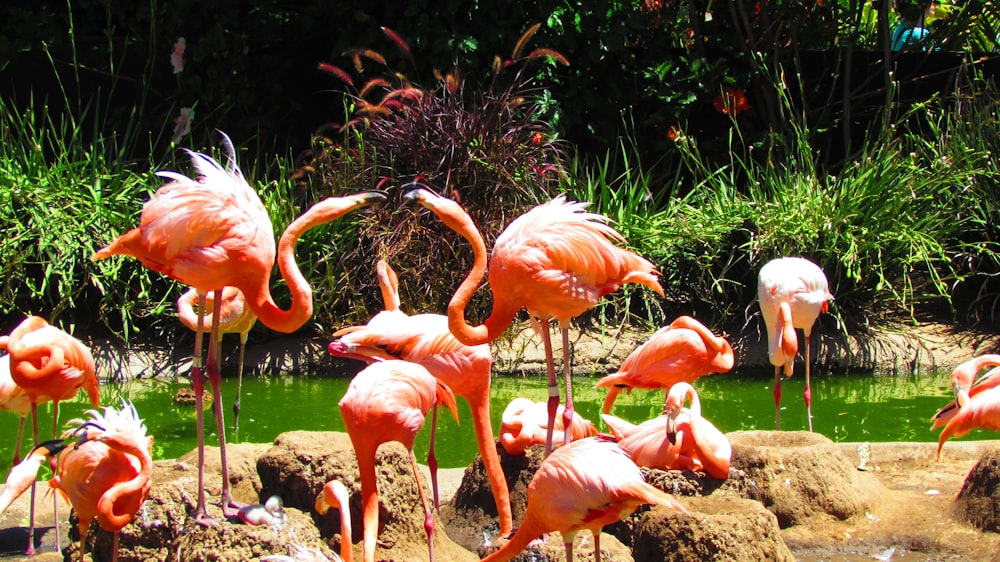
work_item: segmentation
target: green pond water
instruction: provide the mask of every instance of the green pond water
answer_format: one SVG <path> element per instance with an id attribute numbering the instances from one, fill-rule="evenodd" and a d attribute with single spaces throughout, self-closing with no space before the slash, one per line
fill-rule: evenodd
<path id="1" fill-rule="evenodd" d="M 930 416 L 950 400 L 949 373 L 913 376 L 879 376 L 868 374 L 813 375 L 814 430 L 838 442 L 937 442 L 937 432 L 930 431 Z M 223 379 L 223 393 L 229 442 L 271 442 L 280 433 L 293 430 L 345 431 L 337 405 L 346 390 L 349 378 L 305 376 L 245 377 L 239 435 L 232 434 L 232 405 L 236 384 L 235 377 Z M 196 447 L 195 408 L 173 404 L 174 394 L 188 383 L 177 380 L 139 380 L 122 383 L 109 383 L 101 386 L 101 404 L 117 404 L 122 396 L 132 400 L 154 439 L 154 459 L 170 459 L 184 454 Z M 773 370 L 757 373 L 709 375 L 697 381 L 704 416 L 724 432 L 755 429 L 774 430 Z M 468 405 L 459 398 L 460 418 L 458 425 L 445 410 L 439 416 L 437 454 L 441 467 L 464 467 L 471 463 L 476 453 Z M 544 378 L 494 377 L 492 415 L 495 433 L 499 431 L 501 413 L 512 398 L 521 395 L 540 402 L 547 397 Z M 664 392 L 635 390 L 631 395 L 620 394 L 613 413 L 636 424 L 660 414 Z M 782 430 L 807 430 L 802 393 L 804 383 L 800 372 L 783 384 Z M 605 391 L 592 389 L 596 377 L 575 377 L 574 391 L 577 411 L 601 427 L 599 413 Z M 5 475 L 9 471 L 17 422 L 17 417 L 4 413 L 0 417 L 0 467 Z M 60 403 L 60 422 L 82 415 L 89 406 L 81 392 L 75 400 Z M 43 440 L 51 436 L 51 404 L 40 407 L 40 435 Z M 429 431 L 426 425 L 415 444 L 418 460 L 425 459 Z M 206 439 L 210 445 L 218 445 L 213 417 L 206 412 Z M 964 439 L 994 439 L 997 433 L 975 430 Z M 30 442 L 30 418 L 25 439 Z"/>

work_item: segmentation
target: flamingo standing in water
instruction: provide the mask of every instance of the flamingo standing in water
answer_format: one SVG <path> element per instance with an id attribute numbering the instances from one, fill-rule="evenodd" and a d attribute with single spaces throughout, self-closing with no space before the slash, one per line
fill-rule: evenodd
<path id="1" fill-rule="evenodd" d="M 533 477 L 527 491 L 527 505 L 524 518 L 513 537 L 498 550 L 485 558 L 483 562 L 497 562 L 511 560 L 533 540 L 546 532 L 558 531 L 562 535 L 566 551 L 566 561 L 573 562 L 573 544 L 576 534 L 582 530 L 588 530 L 593 534 L 595 561 L 601 561 L 600 536 L 603 527 L 628 517 L 639 505 L 649 504 L 660 505 L 688 514 L 687 509 L 672 496 L 645 482 L 639 468 L 618 444 L 598 438 L 587 438 L 570 443 L 555 450 L 543 462 Z"/>
<path id="2" fill-rule="evenodd" d="M 65 432 L 64 437 L 78 436 L 78 444 L 67 448 L 60 454 L 56 475 L 50 481 L 50 486 L 59 490 L 76 511 L 81 540 L 80 561 L 84 560 L 89 528 L 95 518 L 103 530 L 114 534 L 112 559 L 116 561 L 118 556 L 120 530 L 132 521 L 150 492 L 151 487 L 153 438 L 147 435 L 145 426 L 131 403 L 123 401 L 121 408 L 105 407 L 103 411 L 93 410 L 88 411 L 89 418 L 72 420 L 69 424 L 77 426 Z"/>
<path id="3" fill-rule="evenodd" d="M 626 358 L 618 372 L 604 377 L 597 382 L 594 388 L 603 387 L 609 388 L 601 413 L 610 414 L 614 401 L 623 388 L 629 394 L 633 388 L 650 389 L 664 388 L 665 395 L 674 384 L 680 382 L 692 383 L 705 374 L 726 372 L 733 368 L 735 360 L 733 349 L 725 338 L 714 335 L 706 326 L 689 316 L 680 316 L 669 325 L 659 329 L 643 344 L 635 350 Z"/>
<path id="4" fill-rule="evenodd" d="M 363 524 L 363 549 L 365 562 L 374 562 L 378 527 L 378 487 L 375 468 L 377 448 L 384 443 L 397 440 L 408 449 L 414 478 L 425 513 L 425 529 L 427 533 L 430 561 L 434 560 L 433 537 L 434 523 L 432 513 L 424 496 L 415 459 L 412 450 L 416 435 L 423 426 L 426 413 L 440 402 L 449 408 L 457 421 L 458 415 L 454 395 L 450 389 L 432 376 L 425 368 L 415 363 L 397 360 L 375 362 L 358 373 L 351 381 L 339 407 L 357 458 L 361 484 Z"/>
<path id="5" fill-rule="evenodd" d="M 475 259 L 473 268 L 452 297 L 448 307 L 449 328 L 458 339 L 469 346 L 493 342 L 509 326 L 520 309 L 526 308 L 542 338 L 546 356 L 549 391 L 548 411 L 550 419 L 555 419 L 560 399 L 554 364 L 549 324 L 554 318 L 562 331 L 562 354 L 565 385 L 564 442 L 569 443 L 573 409 L 569 333 L 570 320 L 596 305 L 602 297 L 617 290 L 625 283 L 640 283 L 663 295 L 654 265 L 633 252 L 617 246 L 625 240 L 602 215 L 585 212 L 586 203 L 566 201 L 562 196 L 534 208 L 517 218 L 497 237 L 489 263 L 489 283 L 492 291 L 493 309 L 483 325 L 473 326 L 465 320 L 465 308 L 483 278 L 487 268 L 487 251 L 482 236 L 467 213 L 455 202 L 419 187 L 406 195 L 436 214 L 445 224 L 472 244 Z M 546 455 L 551 451 L 554 423 L 550 422 L 546 442 Z"/>
<path id="6" fill-rule="evenodd" d="M 229 138 L 223 134 L 230 161 L 225 168 L 209 156 L 188 150 L 199 178 L 195 180 L 170 170 L 156 173 L 170 180 L 144 204 L 139 225 L 94 254 L 94 261 L 120 254 L 135 257 L 146 266 L 194 288 L 199 293 L 198 314 L 207 311 L 206 294 L 215 291 L 215 302 L 223 302 L 222 292 L 226 286 L 239 288 L 251 310 L 265 326 L 288 334 L 300 328 L 312 315 L 312 289 L 295 262 L 294 251 L 298 238 L 309 229 L 332 221 L 355 209 L 383 200 L 385 195 L 371 192 L 325 199 L 317 203 L 287 226 L 275 248 L 271 221 L 257 193 L 249 186 L 235 162 L 235 151 Z M 204 380 L 199 361 L 192 366 L 192 379 L 196 400 L 198 443 L 198 496 L 195 519 L 202 524 L 212 524 L 206 509 L 204 489 L 204 438 L 202 397 Z M 225 517 L 235 517 L 241 506 L 232 500 L 225 444 L 225 425 L 221 406 L 215 409 L 219 438 L 222 479 L 221 503 Z M 291 306 L 288 310 L 280 308 L 271 295 L 270 276 L 277 256 L 278 267 L 291 295 Z M 214 404 L 221 405 L 218 345 L 210 345 L 206 362 L 207 376 L 212 387 Z M 222 306 L 215 306 L 212 315 L 210 342 L 218 342 Z M 202 333 L 199 329 L 195 336 L 195 360 L 201 357 Z M 200 320 L 194 325 L 203 326 L 204 322 Z"/>
<path id="7" fill-rule="evenodd" d="M 94 408 L 99 406 L 98 382 L 95 372 L 94 360 L 88 347 L 74 337 L 37 316 L 30 316 L 23 321 L 7 336 L 0 337 L 0 349 L 6 349 L 9 355 L 11 379 L 26 392 L 30 401 L 33 425 L 33 443 L 38 445 L 38 404 L 53 401 L 53 438 L 58 434 L 58 402 L 74 398 L 81 388 L 85 390 Z M 32 484 L 29 520 L 29 542 L 26 554 L 34 555 L 34 510 L 36 487 Z M 59 549 L 58 530 L 58 504 L 53 496 L 54 511 L 56 515 L 57 549 Z"/>
<path id="8" fill-rule="evenodd" d="M 820 313 L 828 311 L 828 301 L 834 298 L 828 288 L 828 282 L 825 275 L 818 265 L 806 259 L 798 257 L 785 257 L 770 261 L 760 269 L 758 284 L 758 298 L 767 333 L 770 363 L 775 366 L 775 379 L 774 390 L 776 429 L 780 429 L 781 376 L 790 377 L 793 373 L 793 362 L 799 348 L 795 329 L 802 329 L 804 337 L 805 382 L 804 399 L 806 405 L 809 430 L 813 430 L 811 406 L 810 365 L 810 337 L 812 328 Z"/>
<path id="9" fill-rule="evenodd" d="M 951 385 L 955 396 L 955 400 L 938 410 L 932 418 L 932 430 L 946 425 L 965 404 L 976 394 L 995 387 L 1000 386 L 1000 368 L 992 369 L 982 376 L 976 379 L 978 374 L 984 367 L 1000 367 L 1000 354 L 986 354 L 974 358 L 961 364 L 955 368 L 951 377 Z"/>
<path id="10" fill-rule="evenodd" d="M 546 402 L 536 402 L 524 397 L 515 397 L 507 406 L 502 414 L 499 441 L 508 455 L 522 455 L 529 446 L 545 444 L 550 420 L 548 415 Z M 599 431 L 593 423 L 574 412 L 569 432 L 573 441 L 597 435 Z M 554 431 L 560 431 L 565 433 L 563 413 L 564 408 L 561 404 L 554 420 L 555 424 Z M 501 537 L 507 535 L 500 532 Z"/>
<path id="11" fill-rule="evenodd" d="M 241 408 L 241 393 L 242 381 L 245 364 L 245 346 L 250 332 L 258 319 L 248 305 L 242 292 L 234 287 L 225 287 L 222 291 L 222 311 L 220 316 L 219 331 L 220 338 L 216 345 L 221 345 L 221 336 L 227 333 L 238 333 L 240 338 L 238 376 L 236 394 L 233 406 L 234 420 L 234 435 L 238 435 L 238 421 Z M 202 313 L 195 311 L 199 293 L 194 289 L 189 289 L 177 300 L 177 311 L 179 320 L 190 330 L 211 333 L 211 325 L 199 324 L 199 320 L 203 320 L 214 312 L 216 292 L 207 293 L 206 298 L 206 310 Z M 192 365 L 201 362 L 200 352 L 198 358 L 192 358 Z M 218 350 L 217 355 L 222 353 Z"/>
<path id="12" fill-rule="evenodd" d="M 315 502 L 315 508 L 318 514 L 322 516 L 326 515 L 330 508 L 336 508 L 340 514 L 341 539 L 340 548 L 340 557 L 342 562 L 353 562 L 353 554 L 351 549 L 352 539 L 352 522 L 349 504 L 349 492 L 342 482 L 338 480 L 331 480 L 325 484 L 322 492 Z"/>
<path id="13" fill-rule="evenodd" d="M 391 267 L 383 260 L 379 260 L 376 270 L 386 309 L 378 313 L 367 325 L 344 328 L 333 335 L 340 338 L 329 345 L 331 355 L 353 358 L 369 362 L 377 360 L 400 359 L 421 364 L 436 378 L 469 403 L 477 445 L 497 507 L 500 535 L 509 535 L 513 528 L 508 487 L 496 447 L 490 415 L 490 398 L 492 355 L 488 344 L 468 346 L 458 341 L 449 331 L 447 317 L 436 314 L 421 314 L 409 316 L 399 310 L 398 279 Z M 431 472 L 435 506 L 438 502 L 436 472 L 432 438 L 428 461 Z"/>
<path id="14" fill-rule="evenodd" d="M 31 411 L 31 402 L 27 393 L 13 381 L 10 370 L 10 356 L 5 354 L 0 357 L 0 409 L 9 412 L 18 416 L 19 420 L 15 443 L 12 466 L 16 466 L 20 461 L 20 453 L 24 427 L 28 415 Z"/>

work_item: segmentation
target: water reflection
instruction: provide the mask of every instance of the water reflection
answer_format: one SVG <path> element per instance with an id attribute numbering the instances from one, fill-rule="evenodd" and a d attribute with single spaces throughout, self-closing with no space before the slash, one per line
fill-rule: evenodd
<path id="1" fill-rule="evenodd" d="M 842 375 L 818 375 L 813 378 L 814 429 L 835 441 L 885 441 L 936 442 L 938 434 L 929 430 L 931 414 L 950 400 L 949 373 L 914 376 L 878 376 L 867 372 Z M 337 404 L 346 390 L 348 379 L 295 376 L 265 378 L 249 377 L 244 380 L 240 435 L 227 434 L 229 442 L 269 442 L 282 432 L 294 430 L 345 431 Z M 155 459 L 175 458 L 196 447 L 195 414 L 193 406 L 174 404 L 173 395 L 186 384 L 182 381 L 166 380 L 140 381 L 101 385 L 101 403 L 114 404 L 122 397 L 132 399 L 154 438 Z M 773 372 L 761 372 L 704 376 L 695 385 L 701 397 L 703 414 L 724 432 L 774 428 Z M 439 416 L 437 453 L 442 467 L 468 466 L 477 454 L 468 405 L 460 399 L 460 424 L 446 414 Z M 542 402 L 547 396 L 545 379 L 504 376 L 493 379 L 493 431 L 498 431 L 502 411 L 516 395 Z M 615 415 L 637 423 L 661 414 L 664 392 L 635 390 L 631 395 L 621 394 L 615 404 Z M 802 396 L 805 381 L 798 375 L 783 383 L 782 426 L 784 430 L 806 430 L 807 424 Z M 574 387 L 577 412 L 600 425 L 599 413 L 605 393 L 592 388 L 597 377 L 576 377 Z M 11 415 L 0 415 L 0 467 L 5 475 L 9 469 L 17 419 Z M 65 421 L 82 414 L 89 406 L 82 397 L 60 404 L 60 419 Z M 231 431 L 235 378 L 223 380 L 224 412 Z M 51 426 L 51 404 L 40 408 L 40 436 L 47 439 Z M 206 415 L 206 433 L 209 445 L 218 445 L 213 417 Z M 419 435 L 415 449 L 419 459 L 427 453 L 427 428 Z M 997 434 L 976 429 L 966 439 L 993 439 Z"/>

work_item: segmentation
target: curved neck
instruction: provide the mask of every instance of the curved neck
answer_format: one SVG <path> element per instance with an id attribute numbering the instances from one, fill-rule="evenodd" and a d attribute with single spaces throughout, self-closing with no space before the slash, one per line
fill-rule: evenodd
<path id="1" fill-rule="evenodd" d="M 363 195 L 343 197 L 331 197 L 318 202 L 292 222 L 284 231 L 277 245 L 277 263 L 279 270 L 289 289 L 291 296 L 291 307 L 286 310 L 279 307 L 272 298 L 269 279 L 261 279 L 261 284 L 256 287 L 244 290 L 252 309 L 262 323 L 274 330 L 286 333 L 291 333 L 303 326 L 312 316 L 313 308 L 311 287 L 296 263 L 294 252 L 299 238 L 310 229 L 337 219 L 348 212 L 368 202 Z"/>
<path id="2" fill-rule="evenodd" d="M 469 325 L 465 317 L 465 308 L 485 276 L 488 261 L 486 246 L 481 234 L 468 215 L 457 203 L 441 198 L 443 204 L 428 206 L 449 228 L 463 236 L 472 246 L 474 257 L 474 265 L 449 301 L 448 312 L 449 328 L 453 335 L 465 345 L 479 345 L 496 340 L 513 320 L 517 310 L 494 299 L 493 308 L 489 317 L 483 324 L 476 326 Z"/>
<path id="3" fill-rule="evenodd" d="M 375 451 L 360 451 L 355 446 L 361 483 L 362 503 L 363 549 L 365 562 L 374 562 L 375 554 L 377 540 L 379 508 L 378 488 L 375 465 Z"/>
<path id="4" fill-rule="evenodd" d="M 108 446 L 124 454 L 136 457 L 140 463 L 139 473 L 130 480 L 113 485 L 102 496 L 98 503 L 98 517 L 102 527 L 113 532 L 117 531 L 132 521 L 142 502 L 148 493 L 152 471 L 152 464 L 149 451 L 130 443 L 119 443 L 109 440 L 104 440 Z M 149 448 L 153 440 L 149 437 Z"/>

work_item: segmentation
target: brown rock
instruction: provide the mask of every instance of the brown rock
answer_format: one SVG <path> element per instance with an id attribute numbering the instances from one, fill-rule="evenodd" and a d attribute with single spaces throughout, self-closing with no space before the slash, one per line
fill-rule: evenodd
<path id="1" fill-rule="evenodd" d="M 855 515 L 863 514 L 871 502 L 867 488 L 859 481 L 857 468 L 830 439 L 818 433 L 770 431 L 741 431 L 727 434 L 733 446 L 733 467 L 743 471 L 759 488 L 763 505 L 775 515 L 781 528 L 802 524 L 812 517 L 819 515 L 829 515 L 839 520 L 845 520 Z"/>
<path id="2" fill-rule="evenodd" d="M 776 518 L 758 502 L 724 495 L 714 495 L 707 497 L 692 497 L 681 500 L 690 512 L 690 516 L 665 508 L 654 508 L 640 516 L 633 529 L 633 554 L 636 560 L 687 561 L 691 560 L 710 561 L 794 561 L 795 557 L 782 540 Z"/>
<path id="3" fill-rule="evenodd" d="M 975 527 L 984 531 L 1000 532 L 1000 450 L 994 449 L 984 453 L 967 477 L 958 495 L 956 508 L 969 523 Z"/>
<path id="4" fill-rule="evenodd" d="M 335 538 L 330 547 L 339 549 L 340 518 L 333 509 L 323 518 L 314 513 L 315 501 L 326 482 L 332 479 L 340 479 L 350 492 L 355 558 L 361 558 L 362 523 L 360 486 L 356 459 L 349 438 L 345 433 L 295 431 L 280 435 L 271 448 L 258 459 L 257 468 L 262 484 L 261 496 L 279 495 L 288 507 L 293 507 L 313 515 L 322 537 Z M 407 450 L 400 443 L 388 443 L 379 448 L 377 472 L 379 487 L 379 524 L 377 557 L 388 560 L 426 560 L 428 556 L 423 512 Z M 438 518 L 435 528 L 435 556 L 442 560 L 478 560 L 477 556 L 453 542 L 447 534 L 446 526 Z M 417 475 L 418 481 L 429 501 L 432 493 L 421 475 Z"/>

